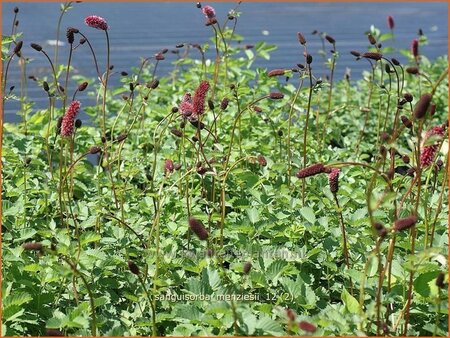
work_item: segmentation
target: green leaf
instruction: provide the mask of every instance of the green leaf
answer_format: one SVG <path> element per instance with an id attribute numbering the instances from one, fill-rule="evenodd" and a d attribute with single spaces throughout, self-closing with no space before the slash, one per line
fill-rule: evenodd
<path id="1" fill-rule="evenodd" d="M 384 33 L 386 34 L 382 34 L 378 39 L 378 42 L 382 42 L 393 38 L 393 34 L 391 33 Z"/>
<path id="2" fill-rule="evenodd" d="M 360 309 L 358 301 L 345 289 L 343 289 L 343 291 L 341 295 L 341 298 L 346 308 L 350 313 L 355 314 L 359 313 Z"/>
<path id="3" fill-rule="evenodd" d="M 98 241 L 102 238 L 99 234 L 92 232 L 87 232 L 83 234 L 82 235 L 80 239 L 81 245 L 83 246 L 89 243 Z"/>
<path id="4" fill-rule="evenodd" d="M 62 326 L 60 318 L 56 318 L 55 317 L 48 319 L 46 323 L 46 328 L 52 328 L 57 329 L 61 327 Z"/>
<path id="5" fill-rule="evenodd" d="M 267 269 L 266 274 L 266 278 L 276 284 L 278 279 L 282 274 L 284 270 L 288 263 L 286 261 L 278 260 L 273 262 L 272 263 Z"/>
<path id="6" fill-rule="evenodd" d="M 301 216 L 302 215 L 309 223 L 314 224 L 316 221 L 316 217 L 314 212 L 312 208 L 308 207 L 304 207 L 300 209 Z"/>
<path id="7" fill-rule="evenodd" d="M 425 298 L 429 297 L 431 293 L 431 284 L 435 285 L 434 284 L 436 278 L 439 273 L 439 271 L 433 271 L 431 272 L 427 272 L 420 275 L 413 281 L 414 291 L 416 292 L 420 295 Z"/>
<path id="8" fill-rule="evenodd" d="M 257 210 L 254 206 L 253 208 L 247 209 L 247 213 L 250 221 L 253 225 L 254 224 L 258 222 L 260 218 L 258 208 Z"/>
<path id="9" fill-rule="evenodd" d="M 182 336 L 184 337 L 193 335 L 193 333 L 197 330 L 195 326 L 190 324 L 180 324 L 174 328 L 172 335 L 177 336 Z"/>
<path id="10" fill-rule="evenodd" d="M 263 316 L 258 320 L 256 324 L 256 328 L 261 330 L 264 332 L 274 336 L 279 336 L 283 334 L 283 331 L 279 323 L 278 323 L 269 317 L 267 316 Z"/>
<path id="11" fill-rule="evenodd" d="M 221 282 L 220 277 L 217 270 L 208 268 L 207 271 L 208 271 L 208 275 L 209 283 L 213 291 L 217 290 L 221 284 Z"/>
<path id="12" fill-rule="evenodd" d="M 295 281 L 291 279 L 285 278 L 282 283 L 284 286 L 287 292 L 295 299 L 299 297 L 302 293 L 302 285 L 303 281 L 299 282 L 299 280 Z"/>
<path id="13" fill-rule="evenodd" d="M 17 293 L 13 293 L 4 299 L 3 304 L 3 309 L 7 309 L 8 307 L 16 305 L 16 306 L 20 306 L 32 300 L 33 298 L 31 295 L 26 292 L 15 292 Z"/>
<path id="14" fill-rule="evenodd" d="M 243 325 L 245 330 L 246 328 L 246 335 L 253 335 L 257 326 L 258 321 L 256 316 L 251 312 L 249 311 L 247 311 L 242 313 L 242 317 L 244 318 Z"/>
<path id="15" fill-rule="evenodd" d="M 252 50 L 248 49 L 246 49 L 245 52 L 246 55 L 249 60 L 252 60 L 254 58 L 254 54 Z"/>
<path id="16" fill-rule="evenodd" d="M 182 304 L 176 307 L 176 315 L 179 317 L 187 319 L 193 321 L 197 320 L 200 321 L 201 319 L 201 314 L 198 308 L 195 306 L 191 304 Z"/>

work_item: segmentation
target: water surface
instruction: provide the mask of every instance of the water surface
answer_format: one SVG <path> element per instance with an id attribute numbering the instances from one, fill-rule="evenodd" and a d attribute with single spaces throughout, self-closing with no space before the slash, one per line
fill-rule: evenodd
<path id="1" fill-rule="evenodd" d="M 364 34 L 373 25 L 387 33 L 386 19 L 389 14 L 395 18 L 396 47 L 408 48 L 412 40 L 417 37 L 418 30 L 422 29 L 429 39 L 429 44 L 420 48 L 421 53 L 432 59 L 447 53 L 448 30 L 447 3 L 385 3 L 303 3 L 299 2 L 245 3 L 240 6 L 241 15 L 239 19 L 236 32 L 244 37 L 242 44 L 255 44 L 258 40 L 277 45 L 279 50 L 272 52 L 270 61 L 260 60 L 254 65 L 269 68 L 291 67 L 303 60 L 296 34 L 299 30 L 305 34 L 311 53 L 319 60 L 317 53 L 322 47 L 320 39 L 310 34 L 315 30 L 326 32 L 335 38 L 340 55 L 337 65 L 336 77 L 341 78 L 347 68 L 351 69 L 352 78 L 356 79 L 367 66 L 365 62 L 356 62 L 348 52 L 352 50 L 365 51 L 369 44 Z M 71 26 L 82 29 L 95 46 L 101 68 L 104 68 L 105 52 L 104 32 L 86 27 L 82 19 L 88 15 L 95 14 L 106 18 L 110 26 L 111 50 L 111 61 L 117 71 L 127 71 L 139 65 L 140 57 L 149 57 L 162 48 L 173 49 L 176 44 L 186 42 L 203 44 L 212 37 L 212 28 L 204 26 L 205 18 L 194 3 L 159 2 L 143 3 L 77 3 L 63 18 L 61 39 L 65 42 L 65 28 Z M 28 68 L 28 75 L 42 76 L 49 73 L 48 65 L 43 57 L 29 47 L 30 42 L 40 43 L 53 57 L 53 52 L 48 40 L 55 40 L 60 3 L 3 3 L 2 28 L 5 35 L 10 32 L 14 6 L 19 7 L 19 29 L 24 32 L 24 42 L 23 55 L 34 59 Z M 75 53 L 74 65 L 80 74 L 91 76 L 95 74 L 90 53 Z M 37 103 L 36 108 L 46 107 L 47 99 L 35 82 L 29 82 L 28 96 Z M 226 18 L 228 11 L 235 7 L 235 3 L 213 2 L 220 22 Z M 5 121 L 18 121 L 16 113 L 19 105 L 9 100 L 5 105 Z M 20 74 L 17 65 L 13 63 L 6 88 L 20 85 Z M 169 53 L 157 72 L 161 77 L 172 69 L 170 62 L 176 57 Z M 67 58 L 67 46 L 63 46 L 60 53 L 60 61 Z M 394 55 L 402 61 L 407 61 L 402 55 Z M 320 71 L 319 63 L 314 65 Z"/>

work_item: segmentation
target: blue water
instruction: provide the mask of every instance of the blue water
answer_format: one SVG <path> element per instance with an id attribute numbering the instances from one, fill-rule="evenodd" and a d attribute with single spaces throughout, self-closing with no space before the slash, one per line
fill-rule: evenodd
<path id="1" fill-rule="evenodd" d="M 282 3 L 243 3 L 239 9 L 242 13 L 239 19 L 236 32 L 245 38 L 242 44 L 254 44 L 259 41 L 278 45 L 278 50 L 272 53 L 270 61 L 261 60 L 255 65 L 270 68 L 289 68 L 303 60 L 296 33 L 301 30 L 308 41 L 309 49 L 317 61 L 321 58 L 316 54 L 321 48 L 320 39 L 310 33 L 315 30 L 326 32 L 334 37 L 341 55 L 337 65 L 337 78 L 341 78 L 347 67 L 352 69 L 352 79 L 358 78 L 366 64 L 355 60 L 348 52 L 352 50 L 365 51 L 369 44 L 364 34 L 372 24 L 387 33 L 386 19 L 389 14 L 395 18 L 396 47 L 408 48 L 420 27 L 429 39 L 429 44 L 420 48 L 421 53 L 432 59 L 448 53 L 448 30 L 447 3 Z M 140 57 L 149 57 L 162 48 L 173 49 L 176 44 L 186 42 L 203 44 L 212 37 L 212 29 L 204 25 L 205 19 L 200 10 L 196 8 L 195 3 L 153 2 L 149 3 L 76 3 L 63 18 L 61 40 L 65 42 L 65 28 L 69 26 L 77 27 L 87 35 L 96 49 L 102 70 L 104 66 L 105 50 L 104 32 L 86 27 L 83 21 L 85 16 L 95 14 L 106 18 L 110 27 L 111 49 L 111 61 L 117 71 L 129 71 L 140 64 Z M 28 75 L 42 76 L 49 73 L 48 65 L 43 57 L 28 46 L 30 42 L 40 43 L 53 58 L 53 51 L 47 40 L 55 40 L 60 3 L 22 3 L 3 3 L 2 28 L 5 35 L 10 32 L 14 6 L 19 7 L 19 30 L 24 32 L 24 56 L 34 59 L 28 67 Z M 76 71 L 84 75 L 94 76 L 91 55 L 87 53 L 76 53 L 74 64 Z M 28 95 L 37 102 L 37 107 L 45 107 L 47 100 L 35 83 L 30 81 Z M 235 7 L 235 3 L 213 2 L 219 21 L 225 19 L 229 10 Z M 5 121 L 16 121 L 18 104 L 9 100 L 5 105 Z M 13 64 L 10 72 L 7 88 L 13 85 L 19 87 L 20 74 L 17 64 Z M 165 74 L 171 69 L 170 61 L 175 59 L 174 55 L 168 53 L 158 72 L 159 77 Z M 64 61 L 67 57 L 67 47 L 61 47 L 60 60 Z M 405 60 L 402 56 L 394 55 L 401 60 Z"/>

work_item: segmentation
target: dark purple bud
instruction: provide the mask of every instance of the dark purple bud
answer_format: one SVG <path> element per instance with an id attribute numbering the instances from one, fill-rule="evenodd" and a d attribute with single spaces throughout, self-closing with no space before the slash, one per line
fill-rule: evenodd
<path id="1" fill-rule="evenodd" d="M 15 54 L 19 55 L 22 47 L 23 45 L 23 41 L 19 41 L 15 46 L 14 51 Z"/>
<path id="2" fill-rule="evenodd" d="M 413 215 L 412 215 L 405 218 L 399 219 L 396 222 L 395 220 L 394 227 L 395 231 L 401 231 L 406 230 L 410 228 L 415 225 L 417 221 L 417 217 Z"/>
<path id="3" fill-rule="evenodd" d="M 427 111 L 430 105 L 432 97 L 431 94 L 427 93 L 423 94 L 416 105 L 414 109 L 414 115 L 416 119 L 420 119 L 424 117 L 425 117 Z"/>
<path id="4" fill-rule="evenodd" d="M 250 262 L 246 262 L 243 267 L 243 273 L 247 275 L 248 275 L 252 267 L 252 264 Z"/>
<path id="5" fill-rule="evenodd" d="M 371 45 L 375 45 L 377 42 L 374 36 L 370 33 L 369 32 L 368 37 L 367 35 L 369 41 Z"/>
<path id="6" fill-rule="evenodd" d="M 87 87 L 88 86 L 88 82 L 85 82 L 81 83 L 78 87 L 78 91 L 80 92 L 84 91 Z"/>
<path id="7" fill-rule="evenodd" d="M 304 33 L 299 32 L 297 33 L 298 41 L 299 41 L 301 45 L 305 45 L 306 44 L 306 40 L 303 34 Z"/>
<path id="8" fill-rule="evenodd" d="M 139 275 L 140 274 L 140 270 L 139 268 L 133 261 L 129 260 L 128 263 L 128 267 L 131 272 L 136 275 Z"/>
<path id="9" fill-rule="evenodd" d="M 31 43 L 30 46 L 34 49 L 39 52 L 42 51 L 42 46 L 38 44 L 34 43 Z"/>
<path id="10" fill-rule="evenodd" d="M 193 217 L 192 217 L 190 218 L 189 219 L 189 226 L 192 231 L 197 235 L 200 240 L 206 240 L 209 236 L 208 232 L 201 221 Z"/>
<path id="11" fill-rule="evenodd" d="M 89 151 L 90 154 L 96 154 L 100 152 L 101 150 L 101 148 L 97 146 L 92 146 Z"/>

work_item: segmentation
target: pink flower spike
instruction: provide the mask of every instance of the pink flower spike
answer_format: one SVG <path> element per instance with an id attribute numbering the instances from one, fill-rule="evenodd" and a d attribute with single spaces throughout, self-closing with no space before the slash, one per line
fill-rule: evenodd
<path id="1" fill-rule="evenodd" d="M 411 44 L 411 52 L 414 58 L 417 58 L 419 54 L 419 43 L 417 39 L 414 39 Z"/>
<path id="2" fill-rule="evenodd" d="M 168 159 L 166 159 L 164 165 L 164 171 L 167 176 L 167 173 L 172 173 L 174 170 L 174 164 L 172 160 Z"/>
<path id="3" fill-rule="evenodd" d="M 431 146 L 427 146 L 422 149 L 420 156 L 420 162 L 422 167 L 426 167 L 430 166 L 433 162 L 438 149 L 437 145 L 433 145 Z"/>
<path id="4" fill-rule="evenodd" d="M 204 13 L 206 17 L 206 18 L 210 20 L 211 20 L 215 19 L 216 15 L 214 8 L 208 5 L 207 5 L 202 8 L 203 15 Z"/>
<path id="5" fill-rule="evenodd" d="M 72 135 L 74 128 L 74 121 L 77 114 L 79 110 L 81 105 L 80 102 L 75 100 L 71 102 L 66 111 L 63 117 L 61 127 L 61 135 L 65 137 L 68 137 Z"/>
<path id="6" fill-rule="evenodd" d="M 192 98 L 190 93 L 187 93 L 183 96 L 182 101 L 183 102 L 193 103 L 192 102 Z"/>
<path id="7" fill-rule="evenodd" d="M 332 193 L 335 194 L 338 192 L 339 186 L 339 178 L 340 170 L 336 168 L 332 168 L 330 173 L 329 174 L 329 186 Z"/>
<path id="8" fill-rule="evenodd" d="M 387 19 L 388 28 L 391 30 L 394 29 L 395 23 L 394 25 L 394 20 L 392 16 L 388 16 Z"/>
<path id="9" fill-rule="evenodd" d="M 426 132 L 425 136 L 422 143 L 422 147 L 420 157 L 420 163 L 422 167 L 426 167 L 430 166 L 433 162 L 437 153 L 438 149 L 438 144 L 434 144 L 425 146 L 424 145 L 429 138 L 433 136 L 444 136 L 445 129 L 441 126 L 435 126 Z"/>
<path id="10" fill-rule="evenodd" d="M 202 115 L 204 112 L 205 107 L 204 109 L 206 95 L 208 90 L 209 90 L 209 82 L 207 81 L 202 81 L 196 90 L 194 95 L 192 104 L 194 109 L 194 113 L 197 115 Z"/>
<path id="11" fill-rule="evenodd" d="M 105 31 L 109 28 L 107 23 L 105 19 L 99 16 L 94 15 L 90 15 L 85 18 L 85 23 L 90 27 Z"/>
<path id="12" fill-rule="evenodd" d="M 184 117 L 188 117 L 192 115 L 194 111 L 193 105 L 189 102 L 182 102 L 179 107 L 179 109 L 181 113 Z"/>
<path id="13" fill-rule="evenodd" d="M 179 106 L 179 110 L 182 116 L 186 117 L 186 118 L 192 115 L 194 111 L 194 109 L 192 103 L 192 98 L 190 93 L 186 93 L 183 97 Z"/>

